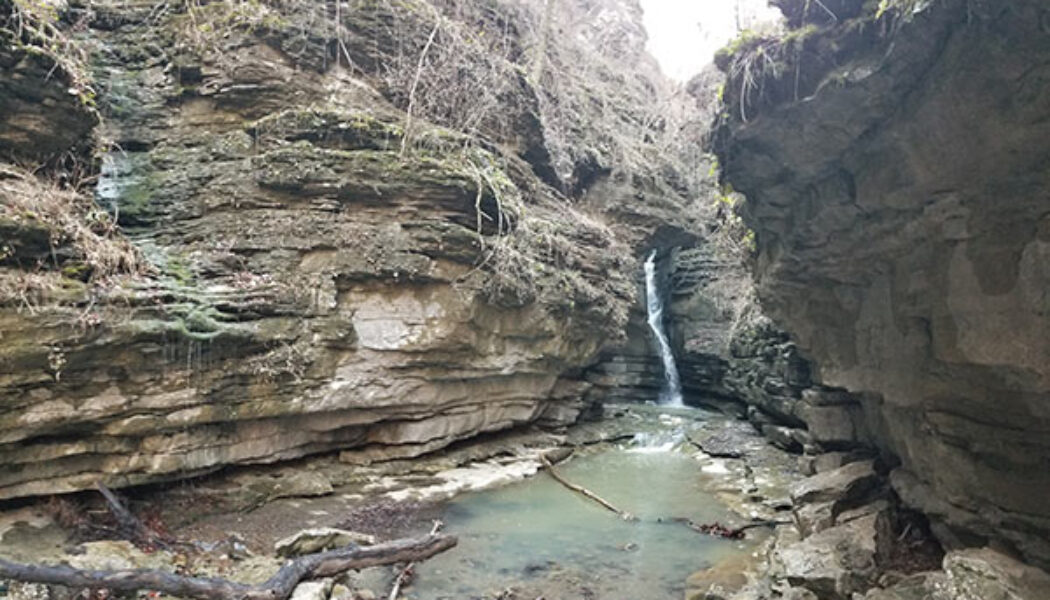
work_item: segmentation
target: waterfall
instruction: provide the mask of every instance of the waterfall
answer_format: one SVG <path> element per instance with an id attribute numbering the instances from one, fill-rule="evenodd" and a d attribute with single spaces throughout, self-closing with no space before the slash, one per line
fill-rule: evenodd
<path id="1" fill-rule="evenodd" d="M 660 392 L 659 403 L 674 406 L 683 406 L 679 375 L 675 362 L 673 353 L 664 327 L 663 316 L 663 299 L 659 292 L 657 284 L 655 259 L 657 253 L 655 249 L 644 263 L 647 305 L 648 323 L 657 341 L 658 349 L 663 364 L 665 379 L 664 387 Z"/>

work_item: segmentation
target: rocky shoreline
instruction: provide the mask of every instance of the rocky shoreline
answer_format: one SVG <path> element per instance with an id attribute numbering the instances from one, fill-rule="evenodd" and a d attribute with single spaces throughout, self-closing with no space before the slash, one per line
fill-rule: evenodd
<path id="1" fill-rule="evenodd" d="M 304 527 L 317 530 L 300 536 L 300 541 L 335 535 L 342 529 L 382 538 L 417 535 L 440 515 L 442 503 L 453 496 L 537 475 L 542 454 L 558 447 L 593 452 L 676 422 L 707 486 L 745 522 L 780 521 L 768 535 L 764 527 L 747 533 L 762 541 L 755 553 L 714 565 L 687 577 L 687 600 L 999 600 L 1037 600 L 1049 578 L 1043 573 L 991 548 L 944 552 L 930 534 L 924 517 L 903 507 L 889 485 L 888 466 L 859 452 L 833 452 L 801 457 L 779 448 L 745 420 L 689 409 L 678 411 L 635 405 L 609 405 L 604 418 L 559 431 L 510 433 L 456 446 L 442 455 L 353 467 L 333 458 L 308 459 L 295 464 L 237 470 L 206 478 L 187 486 L 145 489 L 134 497 L 133 507 L 172 525 L 171 533 L 196 544 L 196 553 L 160 552 L 144 553 L 125 541 L 96 541 L 70 545 L 70 532 L 42 511 L 43 505 L 0 512 L 0 557 L 41 562 L 63 561 L 77 567 L 108 568 L 148 567 L 215 575 L 254 584 L 267 577 L 281 565 L 282 550 Z M 295 598 L 342 600 L 373 598 L 386 576 L 373 573 L 362 580 L 353 577 L 302 585 Z M 7 596 L 13 600 L 61 599 L 69 593 L 32 584 L 7 584 Z M 507 594 L 499 598 L 526 598 L 530 589 L 549 589 L 523 575 L 508 577 Z M 572 587 L 572 578 L 562 573 L 559 585 Z"/>

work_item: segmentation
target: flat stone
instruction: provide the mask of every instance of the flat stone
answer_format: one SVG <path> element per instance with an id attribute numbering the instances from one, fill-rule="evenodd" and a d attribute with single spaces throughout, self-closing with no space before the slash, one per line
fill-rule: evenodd
<path id="1" fill-rule="evenodd" d="M 867 453 L 859 452 L 834 451 L 824 453 L 814 457 L 814 468 L 816 473 L 819 473 L 833 470 L 850 463 L 866 459 L 868 457 Z"/>
<path id="2" fill-rule="evenodd" d="M 867 460 L 853 463 L 809 477 L 795 485 L 792 490 L 792 499 L 797 504 L 817 502 L 851 502 L 859 500 L 878 486 L 880 478 L 874 468 L 874 461 Z"/>
<path id="3" fill-rule="evenodd" d="M 713 431 L 702 430 L 698 431 L 692 431 L 687 434 L 689 442 L 708 455 L 715 458 L 741 458 L 743 454 L 742 449 L 747 440 L 742 440 L 738 432 L 719 430 Z"/>
<path id="4" fill-rule="evenodd" d="M 863 412 L 859 406 L 850 405 L 817 406 L 801 405 L 798 412 L 801 419 L 806 422 L 809 431 L 816 443 L 842 446 L 848 444 L 857 444 L 861 438 L 860 429 L 862 428 Z"/>
<path id="5" fill-rule="evenodd" d="M 853 600 L 954 600 L 945 595 L 945 574 L 941 572 L 926 572 L 908 576 L 888 586 L 870 590 L 864 595 L 856 594 Z"/>
<path id="6" fill-rule="evenodd" d="M 835 518 L 836 523 L 844 523 L 866 516 L 890 511 L 892 508 L 890 502 L 884 499 L 880 499 L 856 508 L 845 510 L 837 514 Z"/>
<path id="7" fill-rule="evenodd" d="M 373 545 L 376 541 L 374 536 L 357 532 L 331 528 L 316 528 L 301 531 L 289 537 L 275 542 L 275 552 L 278 556 L 289 557 L 299 556 L 347 546 L 352 544 L 363 545 Z"/>
<path id="8" fill-rule="evenodd" d="M 69 557 L 67 562 L 75 568 L 91 570 L 164 569 L 169 568 L 171 556 L 168 552 L 162 551 L 147 553 L 140 550 L 128 541 L 119 541 L 108 540 L 80 544 L 82 552 Z"/>
<path id="9" fill-rule="evenodd" d="M 781 591 L 780 600 L 820 600 L 817 595 L 808 589 L 797 587 L 792 587 Z"/>
<path id="10" fill-rule="evenodd" d="M 802 403 L 814 406 L 836 406 L 857 403 L 857 397 L 845 390 L 838 390 L 823 388 L 808 388 L 802 391 Z"/>
<path id="11" fill-rule="evenodd" d="M 744 573 L 752 559 L 747 554 L 720 561 L 710 568 L 695 572 L 686 579 L 687 588 L 685 596 L 686 600 L 726 600 L 732 597 L 744 587 L 748 581 Z"/>
<path id="12" fill-rule="evenodd" d="M 327 496 L 333 492 L 332 483 L 328 478 L 321 474 L 310 471 L 301 471 L 280 478 L 275 481 L 268 495 L 270 499 L 322 496 Z"/>

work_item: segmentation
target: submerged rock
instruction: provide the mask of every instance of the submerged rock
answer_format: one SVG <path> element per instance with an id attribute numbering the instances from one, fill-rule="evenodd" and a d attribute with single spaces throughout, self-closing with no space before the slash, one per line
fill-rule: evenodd
<path id="1" fill-rule="evenodd" d="M 887 517 L 883 514 L 875 514 L 860 518 L 814 533 L 800 542 L 778 549 L 776 559 L 782 565 L 784 576 L 793 585 L 806 587 L 823 599 L 836 600 L 851 600 L 853 592 L 864 592 L 874 585 L 879 572 L 879 559 L 887 552 L 891 534 Z"/>

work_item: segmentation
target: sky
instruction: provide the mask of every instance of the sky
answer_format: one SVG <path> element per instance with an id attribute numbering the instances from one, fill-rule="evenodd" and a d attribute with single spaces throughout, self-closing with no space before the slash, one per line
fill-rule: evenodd
<path id="1" fill-rule="evenodd" d="M 679 81 L 685 81 L 713 59 L 714 52 L 736 36 L 736 5 L 738 1 L 742 4 L 745 21 L 751 15 L 760 20 L 775 20 L 780 13 L 764 5 L 766 0 L 641 0 L 644 13 L 644 23 L 649 35 L 648 50 L 659 62 L 665 74 Z"/>

